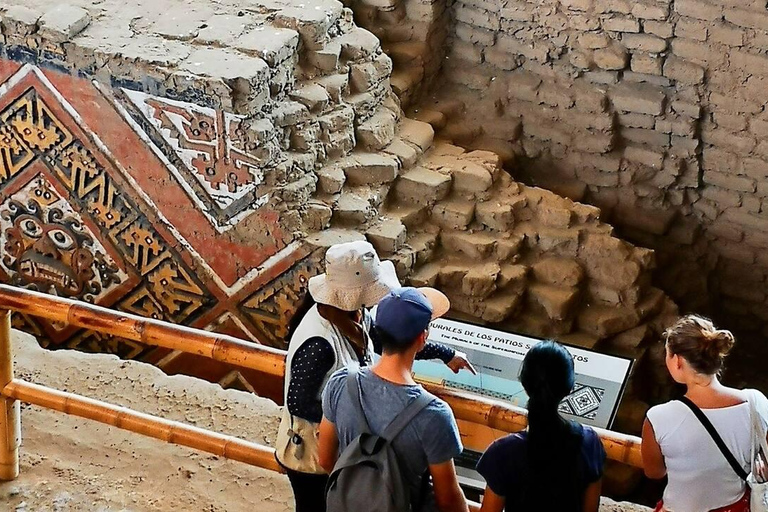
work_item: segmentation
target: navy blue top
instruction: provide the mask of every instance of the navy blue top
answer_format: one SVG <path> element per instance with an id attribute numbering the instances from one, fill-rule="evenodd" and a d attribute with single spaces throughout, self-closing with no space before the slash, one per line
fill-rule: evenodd
<path id="1" fill-rule="evenodd" d="M 486 451 L 478 462 L 477 470 L 485 479 L 488 486 L 495 494 L 506 498 L 505 510 L 518 510 L 520 506 L 519 501 L 523 494 L 522 490 L 527 488 L 528 463 L 527 458 L 527 431 L 506 436 L 494 442 Z M 601 478 L 606 454 L 599 437 L 592 428 L 573 423 L 582 430 L 582 440 L 579 461 L 580 466 L 578 472 L 580 495 L 569 497 L 557 501 L 573 503 L 576 508 L 568 510 L 562 509 L 558 512 L 582 512 L 583 494 L 587 487 Z M 562 461 L 553 460 L 551 475 L 555 481 L 563 471 Z M 553 493 L 559 489 L 555 484 L 549 487 Z"/>

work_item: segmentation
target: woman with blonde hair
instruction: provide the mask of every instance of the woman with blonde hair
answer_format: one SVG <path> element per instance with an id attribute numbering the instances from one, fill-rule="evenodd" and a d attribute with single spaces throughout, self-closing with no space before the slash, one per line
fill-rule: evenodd
<path id="1" fill-rule="evenodd" d="M 668 482 L 663 497 L 656 510 L 675 512 L 749 512 L 749 492 L 745 479 L 750 470 L 753 446 L 752 410 L 759 416 L 763 436 L 768 428 L 768 399 L 757 390 L 740 390 L 724 386 L 719 379 L 725 358 L 736 341 L 730 331 L 716 329 L 711 320 L 695 315 L 687 315 L 679 320 L 664 333 L 666 345 L 666 365 L 673 379 L 688 388 L 682 400 L 674 400 L 649 409 L 643 428 L 642 451 L 645 474 L 650 478 L 660 479 L 668 475 Z"/>

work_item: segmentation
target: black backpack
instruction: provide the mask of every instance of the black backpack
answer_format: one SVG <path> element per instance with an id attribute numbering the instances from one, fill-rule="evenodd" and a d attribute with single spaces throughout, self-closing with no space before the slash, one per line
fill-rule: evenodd
<path id="1" fill-rule="evenodd" d="M 414 510 L 410 488 L 400 467 L 399 461 L 391 442 L 434 398 L 424 392 L 395 417 L 380 436 L 371 433 L 362 405 L 358 371 L 350 369 L 346 382 L 346 387 L 357 416 L 360 435 L 349 444 L 341 454 L 330 475 L 327 487 L 327 510 L 335 512 L 406 512 Z"/>

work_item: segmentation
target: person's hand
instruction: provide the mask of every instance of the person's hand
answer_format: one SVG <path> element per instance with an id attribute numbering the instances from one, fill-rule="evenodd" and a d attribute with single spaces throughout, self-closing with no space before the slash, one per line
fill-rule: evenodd
<path id="1" fill-rule="evenodd" d="M 455 356 L 446 364 L 454 373 L 458 373 L 461 369 L 466 369 L 474 375 L 478 374 L 474 368 L 467 358 L 466 354 L 459 351 L 455 351 Z"/>

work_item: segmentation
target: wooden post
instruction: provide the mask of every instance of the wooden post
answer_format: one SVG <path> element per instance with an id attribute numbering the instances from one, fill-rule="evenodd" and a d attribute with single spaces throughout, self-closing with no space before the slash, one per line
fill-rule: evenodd
<path id="1" fill-rule="evenodd" d="M 19 476 L 19 456 L 18 452 L 21 438 L 20 429 L 20 403 L 14 399 L 2 397 L 2 404 L 0 408 L 0 480 L 7 481 L 13 480 Z M 13 381 L 13 353 L 11 335 L 11 312 L 7 310 L 0 310 L 0 390 Z"/>

